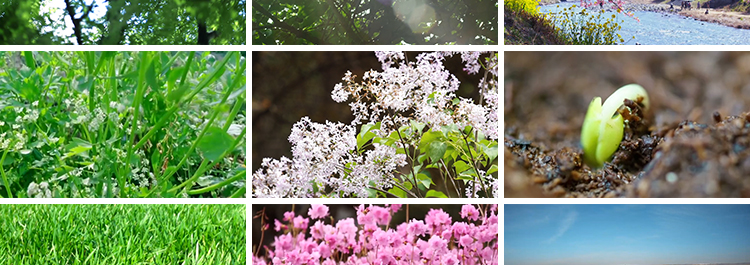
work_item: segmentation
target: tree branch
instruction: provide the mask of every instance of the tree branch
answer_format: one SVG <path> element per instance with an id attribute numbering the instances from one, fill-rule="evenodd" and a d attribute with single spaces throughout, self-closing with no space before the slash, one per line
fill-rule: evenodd
<path id="1" fill-rule="evenodd" d="M 286 23 L 279 20 L 268 11 L 255 1 L 253 1 L 252 4 L 254 11 L 259 11 L 262 15 L 271 19 L 276 27 L 284 29 L 295 35 L 299 38 L 305 39 L 309 41 L 314 44 L 327 44 L 318 38 L 305 31 L 302 31 Z"/>
<path id="2" fill-rule="evenodd" d="M 84 4 L 84 13 L 79 18 L 75 18 L 75 6 L 70 4 L 70 0 L 64 0 L 66 6 L 66 10 L 73 24 L 73 28 L 76 39 L 78 45 L 83 45 L 82 29 L 80 24 L 83 19 L 86 18 L 95 5 L 96 1 L 92 1 L 91 6 L 90 4 L 87 8 Z"/>

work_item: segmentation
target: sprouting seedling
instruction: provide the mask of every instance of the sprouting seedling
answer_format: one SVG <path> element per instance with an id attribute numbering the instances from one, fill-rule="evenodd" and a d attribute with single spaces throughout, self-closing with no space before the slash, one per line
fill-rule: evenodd
<path id="1" fill-rule="evenodd" d="M 636 84 L 630 84 L 620 88 L 613 93 L 602 105 L 600 97 L 595 97 L 590 104 L 584 120 L 581 136 L 581 143 L 583 147 L 584 155 L 584 160 L 590 167 L 600 167 L 614 154 L 623 138 L 624 130 L 624 120 L 617 110 L 623 106 L 624 100 L 628 99 L 641 104 L 646 111 L 649 106 L 649 101 L 647 93 L 644 88 Z"/>

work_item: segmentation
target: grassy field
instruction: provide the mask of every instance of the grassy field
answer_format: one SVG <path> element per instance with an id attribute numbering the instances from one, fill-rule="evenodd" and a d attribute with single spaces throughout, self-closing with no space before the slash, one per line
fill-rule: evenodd
<path id="1" fill-rule="evenodd" d="M 0 205 L 0 236 L 0 264 L 65 264 L 69 265 L 80 264 L 246 264 L 246 205 L 240 205 L 90 205 L 20 205 Z"/>
<path id="2" fill-rule="evenodd" d="M 235 52 L 0 52 L 0 197 L 245 197 L 245 145 L 246 65 L 244 56 Z"/>

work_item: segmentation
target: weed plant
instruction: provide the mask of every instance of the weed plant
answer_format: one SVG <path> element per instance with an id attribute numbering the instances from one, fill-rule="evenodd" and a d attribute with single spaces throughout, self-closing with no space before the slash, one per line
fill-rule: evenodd
<path id="1" fill-rule="evenodd" d="M 506 10 L 514 12 L 519 12 L 523 11 L 531 15 L 535 15 L 539 13 L 538 2 L 537 0 L 507 0 L 509 1 L 504 1 L 504 5 Z"/>
<path id="2" fill-rule="evenodd" d="M 115 205 L 76 205 L 72 204 L 58 205 L 35 205 L 0 205 L 0 234 L 4 235 L 0 243 L 0 264 L 70 264 L 246 264 L 246 205 L 141 205 L 137 204 Z"/>
<path id="3" fill-rule="evenodd" d="M 0 197 L 238 197 L 245 196 L 245 59 L 237 53 L 148 52 L 0 52 L 0 182 Z"/>
<path id="4" fill-rule="evenodd" d="M 605 17 L 603 12 L 590 13 L 588 10 L 578 8 L 574 5 L 559 12 L 547 14 L 547 17 L 558 30 L 562 36 L 569 44 L 576 45 L 609 45 L 623 43 L 624 40 L 618 32 L 621 28 L 620 23 L 624 22 L 624 20 L 617 22 L 615 13 L 609 18 Z"/>
<path id="5" fill-rule="evenodd" d="M 535 0 L 513 0 L 509 1 L 505 1 L 505 18 L 504 28 L 505 36 L 504 40 L 506 44 L 566 44 L 564 38 L 555 28 L 545 15 L 539 13 L 538 4 Z"/>

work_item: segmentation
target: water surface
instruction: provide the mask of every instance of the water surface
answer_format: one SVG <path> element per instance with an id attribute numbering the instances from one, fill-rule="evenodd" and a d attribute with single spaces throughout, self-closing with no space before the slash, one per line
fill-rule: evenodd
<path id="1" fill-rule="evenodd" d="M 613 12 L 606 12 L 606 18 L 616 13 L 617 21 L 624 20 L 621 24 L 622 28 L 618 33 L 622 35 L 628 45 L 640 44 L 647 45 L 741 45 L 750 45 L 750 30 L 730 27 L 696 20 L 692 18 L 680 16 L 675 14 L 640 11 L 633 12 L 640 22 L 630 17 Z M 580 6 L 580 1 L 540 6 L 540 11 L 544 13 L 557 12 L 573 5 Z"/>

